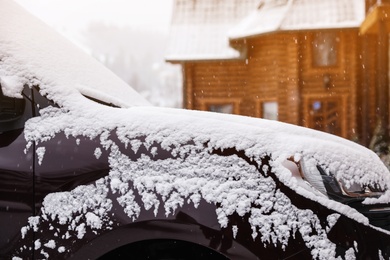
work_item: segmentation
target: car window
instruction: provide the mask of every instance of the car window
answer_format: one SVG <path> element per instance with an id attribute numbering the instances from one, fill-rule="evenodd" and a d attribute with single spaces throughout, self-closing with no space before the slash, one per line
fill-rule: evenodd
<path id="1" fill-rule="evenodd" d="M 31 91 L 27 86 L 23 92 L 23 98 L 19 98 L 9 97 L 4 95 L 1 89 L 1 84 L 0 86 L 0 133 L 23 128 L 26 120 L 32 117 L 31 100 L 27 97 L 31 96 L 30 93 Z"/>

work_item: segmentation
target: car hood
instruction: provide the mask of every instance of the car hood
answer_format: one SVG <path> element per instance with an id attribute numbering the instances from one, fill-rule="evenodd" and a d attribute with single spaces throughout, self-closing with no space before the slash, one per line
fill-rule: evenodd
<path id="1" fill-rule="evenodd" d="M 78 103 L 77 107 L 72 105 L 65 108 L 49 108 L 41 110 L 42 116 L 28 121 L 26 125 L 25 136 L 30 141 L 40 141 L 49 139 L 57 133 L 62 132 L 76 137 L 80 135 L 91 137 L 107 136 L 101 140 L 109 138 L 108 133 L 115 133 L 121 142 L 126 144 L 129 138 L 147 136 L 146 142 L 150 144 L 154 142 L 161 143 L 166 147 L 184 145 L 190 142 L 194 142 L 202 146 L 206 145 L 211 149 L 226 149 L 233 148 L 237 151 L 244 151 L 246 156 L 255 160 L 265 155 L 271 156 L 278 178 L 289 186 L 296 187 L 290 171 L 283 166 L 283 162 L 287 160 L 293 160 L 297 162 L 302 159 L 321 166 L 328 172 L 334 173 L 337 179 L 341 179 L 346 183 L 378 186 L 387 191 L 390 185 L 390 175 L 388 170 L 376 154 L 364 147 L 348 140 L 326 133 L 306 128 L 270 120 L 239 116 L 187 110 L 149 107 L 136 107 L 125 109 L 108 107 L 91 102 L 86 102 L 84 97 L 75 96 L 72 101 Z M 382 202 L 390 202 L 388 194 L 381 198 Z M 374 199 L 370 199 L 372 203 L 376 203 Z"/>

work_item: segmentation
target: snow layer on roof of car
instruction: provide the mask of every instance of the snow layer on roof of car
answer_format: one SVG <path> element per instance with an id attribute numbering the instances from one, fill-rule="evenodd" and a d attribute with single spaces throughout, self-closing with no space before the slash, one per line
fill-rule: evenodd
<path id="1" fill-rule="evenodd" d="M 55 92 L 66 93 L 60 88 L 75 89 L 85 95 L 100 99 L 108 103 L 112 103 L 121 106 L 129 106 L 150 105 L 145 99 L 118 77 L 98 62 L 79 49 L 37 18 L 29 13 L 13 1 L 0 0 L 0 77 L 3 83 L 13 84 L 17 86 L 30 85 L 38 85 L 45 92 L 50 92 L 52 100 L 58 103 L 63 102 Z M 13 95 L 9 91 L 7 95 Z"/>

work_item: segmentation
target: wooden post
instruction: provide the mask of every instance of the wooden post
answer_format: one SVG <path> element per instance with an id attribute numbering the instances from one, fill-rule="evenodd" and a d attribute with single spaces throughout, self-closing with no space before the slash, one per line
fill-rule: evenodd
<path id="1" fill-rule="evenodd" d="M 378 78 L 378 117 L 382 126 L 384 136 L 383 137 L 385 141 L 389 141 L 389 102 L 389 87 L 388 72 L 389 52 L 388 48 L 389 44 L 388 42 L 389 40 L 386 25 L 383 20 L 379 20 L 378 23 L 378 68 L 377 72 Z"/>
<path id="2" fill-rule="evenodd" d="M 191 63 L 184 63 L 186 62 L 182 63 L 183 83 L 183 107 L 186 109 L 194 109 L 193 98 L 193 64 Z"/>
<path id="3" fill-rule="evenodd" d="M 363 79 L 362 83 L 361 108 L 361 116 L 359 122 L 361 125 L 362 135 L 360 139 L 363 145 L 368 146 L 371 138 L 369 117 L 370 109 L 369 111 L 370 103 L 369 92 L 370 84 L 371 80 L 369 70 L 369 53 L 370 47 L 369 49 L 371 36 L 365 35 L 362 39 L 362 60 L 364 67 L 362 75 L 362 79 Z"/>

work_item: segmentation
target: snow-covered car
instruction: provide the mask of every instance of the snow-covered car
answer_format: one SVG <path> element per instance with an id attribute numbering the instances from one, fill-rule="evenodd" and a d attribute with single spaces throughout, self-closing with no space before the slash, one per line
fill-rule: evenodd
<path id="1" fill-rule="evenodd" d="M 388 170 L 373 152 L 357 144 L 335 136 L 279 122 L 231 115 L 153 107 L 137 93 L 101 65 L 74 47 L 10 0 L 0 0 L 0 163 L 0 259 L 257 259 L 385 259 L 390 257 L 390 176 Z"/>

